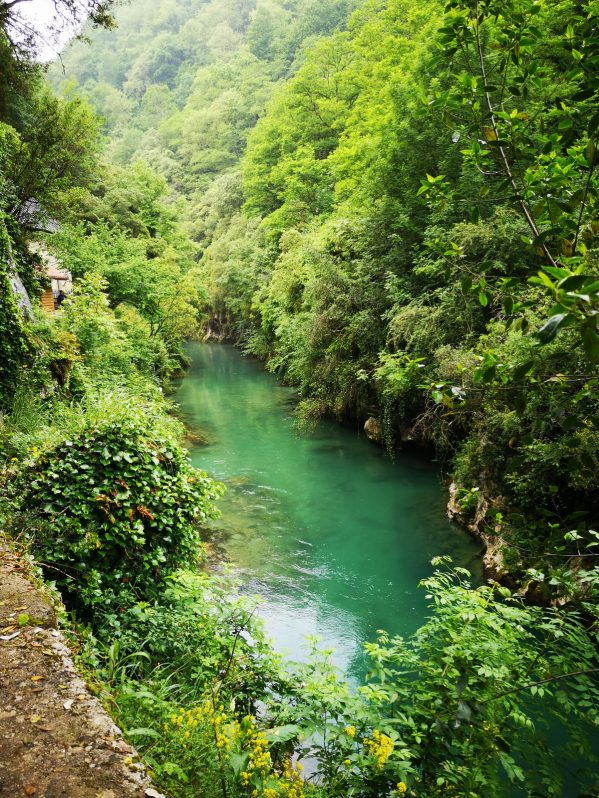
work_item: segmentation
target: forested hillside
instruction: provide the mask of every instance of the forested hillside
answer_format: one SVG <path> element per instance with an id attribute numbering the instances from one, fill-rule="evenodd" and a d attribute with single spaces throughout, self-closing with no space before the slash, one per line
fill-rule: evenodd
<path id="1" fill-rule="evenodd" d="M 585 796 L 597 794 L 598 672 L 597 635 L 599 274 L 597 200 L 599 34 L 597 0 L 448 0 L 287 0 L 135 0 L 124 6 L 93 0 L 53 0 L 58 30 L 91 14 L 83 33 L 47 71 L 38 64 L 40 41 L 19 15 L 19 2 L 0 3 L 0 529 L 61 595 L 73 646 L 101 696 L 169 798 L 312 798 Z M 185 369 L 184 340 L 207 333 L 232 340 L 298 390 L 300 428 L 323 416 L 378 423 L 390 458 L 409 442 L 436 454 L 455 483 L 453 510 L 485 539 L 498 580 L 473 585 L 468 573 L 440 556 L 425 583 L 429 615 L 421 629 L 406 639 L 383 633 L 365 646 L 369 671 L 361 687 L 352 688 L 315 646 L 306 664 L 285 662 L 270 646 L 252 601 L 238 595 L 234 579 L 206 568 L 202 532 L 224 488 L 192 466 L 168 394 L 173 376 Z M 37 306 L 49 283 L 48 254 L 73 275 L 73 290 L 51 314 Z"/>
<path id="2" fill-rule="evenodd" d="M 232 338 L 301 391 L 300 415 L 306 420 L 325 414 L 380 419 L 389 450 L 406 438 L 433 445 L 457 480 L 454 509 L 503 546 L 504 567 L 522 581 L 529 567 L 556 572 L 596 538 L 589 532 L 597 518 L 597 361 L 596 84 L 597 49 L 594 4 L 521 2 L 500 9 L 487 2 L 471 15 L 467 4 L 404 0 L 383 4 L 370 0 L 354 11 L 342 3 L 177 3 L 133 4 L 119 13 L 120 28 L 95 35 L 91 47 L 79 42 L 63 55 L 65 73 L 104 116 L 108 155 L 117 163 L 143 158 L 165 177 L 177 200 L 177 213 L 195 244 L 212 332 Z M 576 541 L 563 541 L 574 529 Z"/>
<path id="3" fill-rule="evenodd" d="M 141 156 L 168 178 L 173 188 L 189 202 L 188 218 L 195 219 L 194 238 L 201 241 L 207 234 L 200 221 L 209 226 L 209 201 L 203 196 L 213 181 L 227 172 L 236 172 L 246 147 L 248 133 L 263 113 L 276 85 L 283 83 L 303 57 L 303 45 L 344 25 L 353 6 L 349 0 L 293 0 L 285 5 L 267 1 L 258 6 L 251 0 L 234 0 L 222 2 L 151 0 L 142 7 L 138 2 L 120 10 L 117 30 L 96 32 L 91 50 L 85 42 L 78 42 L 63 55 L 64 69 L 56 63 L 52 75 L 55 85 L 74 76 L 79 91 L 87 96 L 103 117 L 108 138 L 107 153 L 115 162 L 124 163 Z M 238 182 L 227 181 L 212 191 L 234 203 L 239 191 Z"/>

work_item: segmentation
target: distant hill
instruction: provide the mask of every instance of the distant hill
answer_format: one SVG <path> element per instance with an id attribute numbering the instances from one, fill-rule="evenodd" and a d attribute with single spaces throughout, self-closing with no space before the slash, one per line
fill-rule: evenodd
<path id="1" fill-rule="evenodd" d="M 115 30 L 88 30 L 88 40 L 72 42 L 48 74 L 55 88 L 66 90 L 75 85 L 78 93 L 87 97 L 105 121 L 106 151 L 112 161 L 123 164 L 141 157 L 167 178 L 171 186 L 191 202 L 190 211 L 214 179 L 237 168 L 245 148 L 248 133 L 262 114 L 273 92 L 295 70 L 302 57 L 305 44 L 344 26 L 355 4 L 354 0 L 257 0 L 136 0 L 116 10 L 118 26 Z"/>

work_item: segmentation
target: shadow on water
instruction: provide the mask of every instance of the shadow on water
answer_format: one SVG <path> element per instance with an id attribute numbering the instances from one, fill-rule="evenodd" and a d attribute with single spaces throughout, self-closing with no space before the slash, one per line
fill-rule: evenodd
<path id="1" fill-rule="evenodd" d="M 450 554 L 456 563 L 480 574 L 480 547 L 462 530 L 449 522 L 445 514 L 445 493 L 437 469 L 424 458 L 412 453 L 401 453 L 394 462 L 357 431 L 324 420 L 306 435 L 297 431 L 293 423 L 294 391 L 281 385 L 256 362 L 242 357 L 233 347 L 214 344 L 190 344 L 188 351 L 193 363 L 178 388 L 176 397 L 183 416 L 205 444 L 188 440 L 193 462 L 229 487 L 220 503 L 221 517 L 210 530 L 211 544 L 239 567 L 245 592 L 263 597 L 259 611 L 277 648 L 295 658 L 303 658 L 305 636 L 317 634 L 325 647 L 335 649 L 334 661 L 353 679 L 363 675 L 362 643 L 384 628 L 392 633 L 409 634 L 421 625 L 426 615 L 426 603 L 418 582 L 433 571 L 430 561 L 436 555 Z"/>

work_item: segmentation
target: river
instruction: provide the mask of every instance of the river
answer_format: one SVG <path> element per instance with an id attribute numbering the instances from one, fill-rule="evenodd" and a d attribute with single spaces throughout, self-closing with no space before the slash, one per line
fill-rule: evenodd
<path id="1" fill-rule="evenodd" d="M 335 648 L 334 662 L 354 681 L 364 674 L 363 642 L 375 638 L 377 628 L 404 635 L 413 632 L 426 618 L 426 600 L 418 582 L 432 572 L 431 559 L 437 555 L 451 555 L 455 563 L 479 572 L 480 546 L 466 533 L 448 520 L 445 511 L 446 497 L 438 467 L 419 454 L 400 452 L 393 462 L 379 447 L 368 442 L 359 428 L 352 429 L 324 420 L 309 434 L 299 434 L 292 419 L 296 395 L 265 371 L 261 363 L 244 357 L 231 346 L 212 344 L 189 344 L 188 353 L 193 363 L 178 386 L 176 399 L 191 430 L 200 430 L 207 442 L 190 446 L 193 463 L 227 485 L 227 494 L 219 503 L 222 517 L 212 527 L 211 537 L 239 571 L 243 592 L 262 597 L 258 609 L 276 648 L 296 660 L 305 657 L 307 636 L 318 635 L 324 648 Z"/>

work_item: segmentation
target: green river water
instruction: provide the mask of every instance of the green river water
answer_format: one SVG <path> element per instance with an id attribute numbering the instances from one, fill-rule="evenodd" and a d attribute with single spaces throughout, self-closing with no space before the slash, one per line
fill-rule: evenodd
<path id="1" fill-rule="evenodd" d="M 353 680 L 363 675 L 362 643 L 375 637 L 377 628 L 406 635 L 414 631 L 426 617 L 426 602 L 418 581 L 432 572 L 431 557 L 449 553 L 455 562 L 478 572 L 480 547 L 462 530 L 448 521 L 445 511 L 446 496 L 438 469 L 422 456 L 401 452 L 393 463 L 380 448 L 368 442 L 357 426 L 355 431 L 331 422 L 321 422 L 313 433 L 304 436 L 295 430 L 293 421 L 294 391 L 282 386 L 255 361 L 241 356 L 233 347 L 214 344 L 190 344 L 188 351 L 193 363 L 178 387 L 176 399 L 191 429 L 201 431 L 208 443 L 190 446 L 193 463 L 227 485 L 227 494 L 219 503 L 222 517 L 214 524 L 214 538 L 239 571 L 243 592 L 260 595 L 259 612 L 277 649 L 298 660 L 305 656 L 307 635 L 319 635 L 323 647 L 335 649 L 334 661 Z"/>

